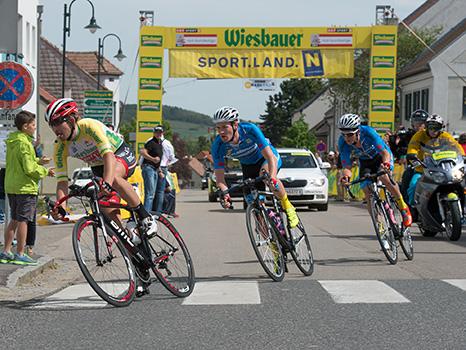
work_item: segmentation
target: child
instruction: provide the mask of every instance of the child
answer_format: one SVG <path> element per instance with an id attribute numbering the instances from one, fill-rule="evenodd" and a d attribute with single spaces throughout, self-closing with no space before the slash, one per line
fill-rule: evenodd
<path id="1" fill-rule="evenodd" d="M 45 157 L 39 158 L 36 157 L 32 142 L 32 138 L 35 133 L 36 127 L 35 114 L 25 111 L 20 111 L 15 118 L 15 125 L 19 131 L 10 133 L 6 141 L 6 162 L 5 193 L 7 194 L 11 212 L 11 219 L 5 231 L 5 243 L 4 250 L 0 255 L 0 263 L 11 263 L 21 265 L 34 265 L 38 263 L 25 253 L 24 253 L 28 221 L 32 221 L 36 205 L 38 193 L 38 181 L 46 176 L 54 176 L 54 168 L 47 169 L 42 165 L 48 163 L 49 159 Z M 17 253 L 13 255 L 11 251 L 13 238 L 15 237 L 15 231 L 17 240 Z"/>

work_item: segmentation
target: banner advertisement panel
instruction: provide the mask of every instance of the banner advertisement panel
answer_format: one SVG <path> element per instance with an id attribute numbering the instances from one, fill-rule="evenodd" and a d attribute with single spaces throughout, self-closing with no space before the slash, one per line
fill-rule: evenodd
<path id="1" fill-rule="evenodd" d="M 372 27 L 300 27 L 296 28 L 286 27 L 234 27 L 230 28 L 210 27 L 166 27 L 166 37 L 165 48 L 170 49 L 176 48 L 181 49 L 203 48 L 224 49 L 264 49 L 279 50 L 321 48 L 337 49 L 342 48 L 370 48 Z"/>
<path id="2" fill-rule="evenodd" d="M 264 50 L 237 50 L 233 51 L 221 50 L 178 50 L 174 49 L 169 51 L 169 76 L 180 78 L 192 77 L 203 78 L 324 78 L 349 78 L 354 76 L 354 59 L 352 50 L 282 50 L 278 51 Z"/>

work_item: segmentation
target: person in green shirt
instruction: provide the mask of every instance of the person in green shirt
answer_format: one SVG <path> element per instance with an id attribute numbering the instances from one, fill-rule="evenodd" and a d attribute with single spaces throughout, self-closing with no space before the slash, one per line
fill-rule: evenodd
<path id="1" fill-rule="evenodd" d="M 32 142 L 36 129 L 36 122 L 34 114 L 26 111 L 20 111 L 15 118 L 15 125 L 19 131 L 10 133 L 6 141 L 6 160 L 5 193 L 7 194 L 11 212 L 11 219 L 5 231 L 5 243 L 4 250 L 0 255 L 0 263 L 11 263 L 21 265 L 34 265 L 38 263 L 25 253 L 24 253 L 28 222 L 32 221 L 37 201 L 38 191 L 38 181 L 46 176 L 54 176 L 54 168 L 46 168 L 42 166 L 51 160 L 45 157 L 37 158 L 35 152 Z M 13 254 L 11 250 L 15 232 L 17 241 L 17 253 Z"/>

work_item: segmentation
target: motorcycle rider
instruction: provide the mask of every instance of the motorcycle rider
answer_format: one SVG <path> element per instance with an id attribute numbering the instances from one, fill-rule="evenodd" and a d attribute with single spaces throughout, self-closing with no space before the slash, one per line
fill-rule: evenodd
<path id="1" fill-rule="evenodd" d="M 421 147 L 425 145 L 430 141 L 434 139 L 446 139 L 456 146 L 457 146 L 458 152 L 464 156 L 465 154 L 460 144 L 455 140 L 453 136 L 446 131 L 442 130 L 445 125 L 443 118 L 437 114 L 433 114 L 426 119 L 425 126 L 426 128 L 417 132 L 412 138 L 408 146 L 407 157 L 407 161 L 416 161 L 416 158 L 422 161 L 424 160 L 424 152 Z M 417 183 L 422 175 L 423 169 L 420 165 L 415 168 L 415 172 L 412 177 L 407 191 L 409 202 L 408 202 L 412 207 L 414 204 L 414 196 Z"/>

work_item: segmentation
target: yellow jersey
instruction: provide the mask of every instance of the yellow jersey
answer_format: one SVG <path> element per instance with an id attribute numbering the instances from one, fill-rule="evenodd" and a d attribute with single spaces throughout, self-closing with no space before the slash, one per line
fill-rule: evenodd
<path id="1" fill-rule="evenodd" d="M 460 153 L 464 156 L 465 154 L 463 149 L 459 143 L 454 139 L 452 135 L 447 132 L 442 131 L 437 138 L 432 138 L 428 135 L 426 130 L 420 130 L 414 134 L 409 143 L 408 147 L 407 154 L 413 154 L 417 156 L 421 161 L 424 160 L 424 152 L 421 146 L 426 145 L 433 142 L 430 140 L 437 139 L 446 139 L 458 149 L 458 153 Z M 416 167 L 416 171 L 421 172 L 423 171 L 422 166 Z"/>
<path id="2" fill-rule="evenodd" d="M 109 152 L 115 152 L 124 142 L 123 138 L 113 131 L 108 128 L 102 123 L 96 120 L 88 118 L 78 120 L 76 124 L 77 134 L 73 140 L 67 141 L 57 140 L 55 146 L 54 157 L 56 168 L 56 176 L 58 181 L 68 179 L 67 168 L 67 157 L 77 158 L 87 163 L 91 166 L 103 165 L 103 156 Z"/>

